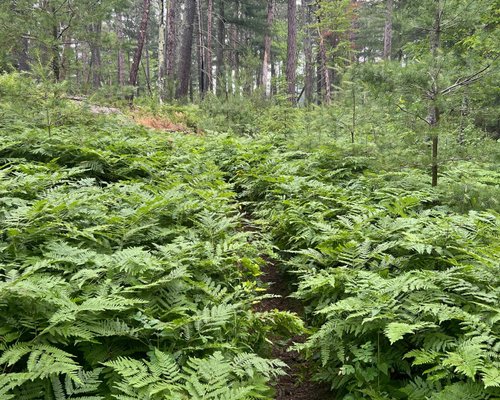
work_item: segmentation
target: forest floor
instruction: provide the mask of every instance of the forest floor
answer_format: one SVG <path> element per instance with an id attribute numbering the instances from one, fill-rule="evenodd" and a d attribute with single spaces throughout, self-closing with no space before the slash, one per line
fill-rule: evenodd
<path id="1" fill-rule="evenodd" d="M 329 389 L 328 386 L 312 381 L 311 368 L 308 361 L 303 358 L 298 352 L 288 349 L 295 343 L 302 343 L 306 338 L 305 336 L 297 336 L 285 340 L 278 338 L 273 342 L 272 355 L 273 358 L 279 359 L 288 365 L 287 375 L 280 377 L 276 383 L 276 400 L 329 400 L 334 398 Z M 293 312 L 299 315 L 303 315 L 303 307 L 299 301 L 289 297 L 290 293 L 286 278 L 279 270 L 278 266 L 273 261 L 269 260 L 262 269 L 261 281 L 267 286 L 267 293 L 274 296 L 271 298 L 265 299 L 255 307 L 255 310 L 262 312 L 274 310 Z"/>

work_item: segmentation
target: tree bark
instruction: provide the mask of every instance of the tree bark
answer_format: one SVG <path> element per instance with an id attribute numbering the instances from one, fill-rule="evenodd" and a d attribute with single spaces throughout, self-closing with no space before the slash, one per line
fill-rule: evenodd
<path id="1" fill-rule="evenodd" d="M 176 97 L 180 99 L 187 97 L 189 91 L 189 87 L 191 71 L 191 62 L 195 16 L 196 12 L 196 0 L 186 0 L 186 27 L 183 36 L 180 58 L 178 73 L 179 81 L 179 85 L 176 92 Z"/>
<path id="2" fill-rule="evenodd" d="M 219 7 L 219 14 L 217 26 L 217 41 L 216 66 L 217 73 L 216 80 L 217 95 L 219 96 L 227 91 L 226 84 L 224 62 L 225 32 L 225 13 L 224 0 L 220 0 Z"/>
<path id="3" fill-rule="evenodd" d="M 297 32 L 296 9 L 296 0 L 288 0 L 288 29 L 287 52 L 287 65 L 286 69 L 287 87 L 287 92 L 291 103 L 296 105 L 296 77 L 297 55 Z"/>
<path id="4" fill-rule="evenodd" d="M 386 0 L 386 15 L 385 19 L 384 40 L 384 48 L 383 57 L 386 61 L 391 59 L 392 49 L 393 23 L 393 0 Z"/>
<path id="5" fill-rule="evenodd" d="M 123 26 L 123 16 L 120 12 L 117 17 L 117 28 L 116 26 L 117 32 L 118 42 L 117 65 L 117 77 L 119 86 L 124 86 L 126 77 L 125 64 L 125 58 L 123 50 L 124 35 Z"/>
<path id="6" fill-rule="evenodd" d="M 92 33 L 91 48 L 91 56 L 92 78 L 92 83 L 95 90 L 101 86 L 101 52 L 100 43 L 101 37 L 102 23 L 100 20 L 99 22 L 93 23 L 90 28 Z"/>
<path id="7" fill-rule="evenodd" d="M 305 67 L 304 88 L 305 101 L 306 105 L 312 104 L 313 100 L 314 71 L 313 50 L 313 30 L 309 27 L 312 23 L 312 0 L 305 0 L 305 16 L 306 32 L 304 42 Z"/>
<path id="8" fill-rule="evenodd" d="M 267 23 L 266 32 L 264 38 L 264 50 L 262 68 L 262 85 L 264 89 L 265 96 L 269 98 L 271 91 L 269 77 L 269 65 L 271 49 L 271 37 L 274 15 L 274 0 L 268 0 L 267 9 Z"/>
<path id="9" fill-rule="evenodd" d="M 168 13 L 167 39 L 166 72 L 167 77 L 173 80 L 175 73 L 175 66 L 176 44 L 176 0 L 170 0 L 170 3 Z"/>
<path id="10" fill-rule="evenodd" d="M 165 79 L 165 65 L 166 57 L 165 53 L 166 47 L 167 16 L 167 9 L 166 0 L 159 0 L 159 22 L 158 45 L 158 62 L 157 85 L 158 97 L 161 103 L 164 97 Z"/>
<path id="11" fill-rule="evenodd" d="M 129 83 L 130 85 L 135 86 L 137 85 L 138 75 L 143 50 L 146 37 L 148 24 L 149 20 L 150 6 L 150 0 L 143 0 L 142 17 L 138 36 L 138 40 L 137 47 L 134 54 L 133 61 L 130 72 Z"/>
<path id="12" fill-rule="evenodd" d="M 428 93 L 429 101 L 430 99 L 427 121 L 430 127 L 432 142 L 431 170 L 432 180 L 432 186 L 434 187 L 438 185 L 438 149 L 439 139 L 437 130 L 440 117 L 440 111 L 438 105 L 438 96 L 440 91 L 439 84 L 440 71 L 439 60 L 439 52 L 441 44 L 441 21 L 443 11 L 441 7 L 441 0 L 435 0 L 436 6 L 434 24 L 430 32 L 430 49 L 432 57 L 432 63 L 430 75 L 431 77 L 431 86 Z"/>
<path id="13" fill-rule="evenodd" d="M 206 63 L 205 70 L 206 68 L 207 90 L 212 91 L 213 89 L 212 59 L 212 41 L 213 19 L 213 0 L 208 0 L 207 11 L 207 27 L 206 50 L 206 56 L 205 54 Z"/>

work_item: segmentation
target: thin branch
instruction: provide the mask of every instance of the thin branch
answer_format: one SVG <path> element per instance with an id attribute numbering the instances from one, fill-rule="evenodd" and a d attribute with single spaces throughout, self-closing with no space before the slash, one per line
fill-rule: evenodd
<path id="1" fill-rule="evenodd" d="M 402 111 L 410 115 L 419 119 L 424 122 L 428 125 L 430 126 L 431 125 L 429 121 L 417 114 L 413 113 L 397 104 L 397 107 Z"/>
<path id="2" fill-rule="evenodd" d="M 464 78 L 460 78 L 452 85 L 442 90 L 439 94 L 445 95 L 450 93 L 456 90 L 461 87 L 470 85 L 470 84 L 474 83 L 482 78 L 483 76 L 498 58 L 498 55 L 492 62 L 480 70 L 469 76 Z"/>

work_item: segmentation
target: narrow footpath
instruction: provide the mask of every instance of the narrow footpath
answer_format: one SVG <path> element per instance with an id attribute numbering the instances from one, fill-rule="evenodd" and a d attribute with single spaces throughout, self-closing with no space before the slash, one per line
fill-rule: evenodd
<path id="1" fill-rule="evenodd" d="M 307 361 L 296 351 L 290 351 L 289 347 L 295 343 L 300 343 L 306 340 L 306 336 L 297 336 L 289 339 L 285 342 L 275 342 L 272 351 L 272 356 L 282 361 L 287 364 L 289 368 L 286 375 L 279 378 L 276 384 L 276 400 L 333 400 L 334 398 L 327 386 L 313 381 L 311 375 L 312 369 Z M 279 296 L 263 300 L 255 309 L 261 312 L 275 310 L 294 312 L 300 316 L 303 316 L 303 308 L 301 304 L 298 300 L 288 297 L 290 293 L 286 279 L 275 264 L 270 260 L 262 270 L 261 280 L 268 288 L 266 293 Z"/>

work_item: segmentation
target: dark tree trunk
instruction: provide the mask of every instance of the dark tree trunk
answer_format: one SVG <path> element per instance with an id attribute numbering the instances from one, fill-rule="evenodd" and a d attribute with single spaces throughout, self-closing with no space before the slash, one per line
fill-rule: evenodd
<path id="1" fill-rule="evenodd" d="M 174 79 L 175 71 L 175 66 L 176 44 L 176 0 L 170 0 L 169 11 L 168 9 L 167 36 L 167 41 L 166 45 L 167 49 L 166 54 L 166 74 L 169 79 Z"/>
<path id="2" fill-rule="evenodd" d="M 188 96 L 191 71 L 191 60 L 193 40 L 193 36 L 196 8 L 196 0 L 186 0 L 186 26 L 183 37 L 181 51 L 180 55 L 178 75 L 179 79 L 179 85 L 177 89 L 176 96 L 178 98 L 184 98 Z"/>
<path id="3" fill-rule="evenodd" d="M 391 60 L 392 48 L 393 24 L 393 0 L 386 0 L 386 15 L 385 19 L 384 40 L 384 49 L 383 56 L 385 60 Z"/>
<path id="4" fill-rule="evenodd" d="M 25 37 L 21 39 L 20 47 L 18 55 L 18 61 L 17 65 L 18 69 L 20 72 L 29 71 L 30 67 L 29 62 L 29 39 Z"/>
<path id="5" fill-rule="evenodd" d="M 101 49 L 100 45 L 101 37 L 102 23 L 100 20 L 99 22 L 92 24 L 90 28 L 92 34 L 92 38 L 90 47 L 91 53 L 92 82 L 94 88 L 99 88 L 101 85 Z"/>
<path id="6" fill-rule="evenodd" d="M 296 77 L 297 55 L 297 39 L 296 0 L 288 0 L 288 29 L 287 52 L 287 64 L 286 68 L 287 88 L 287 93 L 292 104 L 296 104 Z"/>
<path id="7" fill-rule="evenodd" d="M 437 186 L 438 182 L 438 147 L 439 139 L 437 130 L 440 117 L 440 111 L 438 105 L 438 97 L 440 90 L 439 86 L 440 68 L 438 59 L 439 55 L 439 49 L 441 45 L 441 23 L 442 15 L 441 0 L 435 0 L 436 6 L 434 25 L 430 32 L 430 50 L 432 55 L 431 80 L 431 86 L 428 93 L 429 101 L 430 101 L 427 121 L 431 129 L 432 145 L 432 154 L 431 158 L 432 170 L 432 186 Z"/>
<path id="8" fill-rule="evenodd" d="M 129 83 L 130 85 L 135 86 L 137 85 L 138 75 L 141 60 L 145 41 L 147 32 L 149 18 L 150 8 L 150 0 L 143 0 L 142 17 L 138 36 L 138 40 L 137 47 L 135 51 L 133 61 L 130 72 Z"/>

